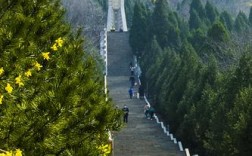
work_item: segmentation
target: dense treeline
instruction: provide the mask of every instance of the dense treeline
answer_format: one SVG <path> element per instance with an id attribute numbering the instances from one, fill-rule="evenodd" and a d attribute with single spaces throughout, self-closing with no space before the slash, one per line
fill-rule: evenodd
<path id="1" fill-rule="evenodd" d="M 117 130 L 121 125 L 121 112 L 115 108 L 111 101 L 106 100 L 107 93 L 105 93 L 104 82 L 102 71 L 98 67 L 96 58 L 92 57 L 89 51 L 83 51 L 84 45 L 80 30 L 76 31 L 72 30 L 69 24 L 64 21 L 64 10 L 59 0 L 41 0 L 37 1 L 31 0 L 1 0 L 0 3 L 0 110 L 0 150 L 1 156 L 3 151 L 22 151 L 23 155 L 32 156 L 42 156 L 47 155 L 58 156 L 63 155 L 90 156 L 104 154 L 105 145 L 108 143 L 108 130 Z"/>
<path id="2" fill-rule="evenodd" d="M 147 94 L 162 117 L 169 125 L 170 131 L 175 134 L 183 142 L 185 147 L 189 147 L 192 152 L 201 155 L 252 155 L 252 93 L 252 56 L 251 52 L 252 48 L 249 44 L 251 41 L 252 15 L 252 8 L 248 17 L 241 10 L 236 17 L 232 17 L 227 11 L 219 12 L 217 8 L 209 2 L 206 2 L 204 6 L 200 0 L 193 0 L 190 4 L 189 16 L 188 20 L 180 16 L 170 8 L 166 0 L 156 0 L 154 9 L 147 8 L 143 3 L 136 3 L 130 31 L 130 43 L 135 54 L 139 59 L 142 70 L 141 78 Z"/>

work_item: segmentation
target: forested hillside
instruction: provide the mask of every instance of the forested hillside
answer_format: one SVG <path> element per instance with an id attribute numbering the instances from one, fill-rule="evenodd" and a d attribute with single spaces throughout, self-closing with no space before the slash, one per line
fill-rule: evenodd
<path id="1" fill-rule="evenodd" d="M 91 55 L 93 48 L 85 48 L 86 41 L 83 37 L 80 29 L 73 29 L 65 19 L 64 8 L 59 0 L 41 0 L 37 1 L 31 0 L 2 0 L 0 3 L 0 111 L 0 155 L 33 156 L 59 156 L 63 155 L 86 156 L 103 155 L 111 152 L 108 145 L 109 137 L 108 132 L 111 130 L 118 130 L 121 125 L 121 112 L 117 109 L 111 101 L 107 101 L 105 90 L 103 74 L 97 64 L 98 60 Z M 91 30 L 91 28 L 87 28 L 85 31 Z M 98 15 L 94 14 L 96 16 L 102 16 L 103 14 Z M 80 17 L 77 13 L 75 17 Z"/>
<path id="2" fill-rule="evenodd" d="M 249 13 L 250 6 L 252 6 L 252 4 L 250 0 L 202 0 L 202 4 L 205 5 L 207 2 L 212 4 L 216 6 L 217 9 L 221 12 L 225 11 L 229 12 L 232 16 L 235 16 L 241 11 L 248 15 Z M 189 17 L 189 11 L 192 0 L 167 0 L 172 4 L 170 5 L 180 13 L 178 14 L 180 14 L 186 17 Z"/>
<path id="3" fill-rule="evenodd" d="M 170 131 L 176 135 L 193 153 L 201 155 L 227 155 L 231 156 L 252 154 L 252 134 L 251 130 L 252 120 L 252 52 L 251 42 L 252 28 L 252 11 L 251 7 L 247 13 L 241 11 L 235 14 L 217 8 L 222 6 L 218 6 L 212 3 L 199 0 L 192 0 L 188 5 L 188 18 L 186 18 L 174 9 L 171 4 L 164 0 L 156 0 L 154 9 L 148 7 L 142 3 L 136 3 L 132 20 L 132 25 L 130 29 L 130 43 L 135 54 L 138 58 L 142 69 L 141 79 L 145 88 L 145 92 L 160 115 L 169 125 Z M 227 2 L 227 6 L 235 5 L 231 2 Z M 225 1 L 217 1 L 224 4 Z"/>

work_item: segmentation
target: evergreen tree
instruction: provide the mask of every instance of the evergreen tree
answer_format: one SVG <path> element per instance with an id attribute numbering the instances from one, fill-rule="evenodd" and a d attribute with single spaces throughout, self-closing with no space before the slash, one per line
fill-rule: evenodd
<path id="1" fill-rule="evenodd" d="M 234 103 L 234 107 L 228 114 L 228 118 L 229 120 L 227 124 L 229 125 L 229 129 L 226 130 L 226 136 L 224 142 L 225 143 L 228 150 L 223 150 L 223 153 L 230 155 L 250 155 L 252 152 L 251 148 L 252 149 L 251 145 L 252 141 L 251 129 L 252 125 L 252 108 L 251 104 L 252 98 L 252 89 L 250 86 L 242 89 L 237 96 Z"/>
<path id="2" fill-rule="evenodd" d="M 162 51 L 162 50 L 156 39 L 156 37 L 154 36 L 151 42 L 151 43 L 146 46 L 146 50 L 144 51 L 146 51 L 143 55 L 143 59 L 144 57 L 143 61 L 144 65 L 143 63 L 144 68 L 146 68 L 148 70 L 151 66 L 152 65 L 153 65 L 158 56 L 161 55 Z"/>
<path id="3" fill-rule="evenodd" d="M 215 41 L 218 42 L 225 42 L 229 40 L 229 34 L 228 32 L 221 22 L 217 21 L 219 22 L 217 22 L 214 24 L 212 26 L 208 31 L 208 37 L 209 37 Z"/>
<path id="4" fill-rule="evenodd" d="M 199 29 L 192 31 L 191 32 L 192 35 L 188 38 L 190 39 L 188 39 L 198 53 L 199 49 L 200 51 L 200 49 L 204 44 L 207 38 L 203 30 L 199 28 Z"/>
<path id="5" fill-rule="evenodd" d="M 221 13 L 220 16 L 220 20 L 229 31 L 231 31 L 232 30 L 234 21 L 233 20 L 230 14 L 226 11 L 225 11 Z"/>
<path id="6" fill-rule="evenodd" d="M 147 12 L 145 8 L 142 3 L 136 3 L 134 8 L 134 12 L 132 24 L 130 31 L 129 40 L 131 46 L 133 51 L 136 55 L 141 56 L 141 54 L 145 47 L 145 45 L 147 41 L 147 18 L 148 20 Z"/>
<path id="7" fill-rule="evenodd" d="M 235 32 L 236 30 L 239 34 L 240 33 L 244 31 L 248 30 L 249 21 L 248 20 L 246 16 L 243 12 L 239 12 L 239 13 L 236 18 L 234 24 Z"/>
<path id="8" fill-rule="evenodd" d="M 168 22 L 168 18 L 169 12 L 168 4 L 166 0 L 157 0 L 155 3 L 155 8 L 153 14 L 153 23 L 152 21 L 153 34 L 155 35 L 158 42 L 162 48 L 166 46 L 167 46 L 168 40 L 169 20 Z"/>
<path id="9" fill-rule="evenodd" d="M 178 24 L 177 20 L 176 15 L 169 10 L 168 4 L 166 0 L 157 0 L 155 4 L 155 8 L 153 13 L 152 16 L 152 21 L 151 30 L 153 30 L 153 36 L 155 35 L 157 40 L 161 47 L 162 48 L 169 47 L 167 46 L 172 46 L 176 47 L 179 43 L 179 35 L 180 33 L 178 28 Z"/>
<path id="10" fill-rule="evenodd" d="M 201 2 L 201 0 L 192 0 L 191 4 L 190 5 L 190 11 L 189 12 L 191 16 L 192 13 L 194 9 L 202 21 L 205 17 L 205 11 L 203 6 Z"/>
<path id="11" fill-rule="evenodd" d="M 189 27 L 192 31 L 192 29 L 197 29 L 201 27 L 202 23 L 200 18 L 198 14 L 195 10 L 192 10 L 190 13 L 189 23 Z"/>
<path id="12" fill-rule="evenodd" d="M 108 143 L 108 130 L 116 129 L 120 127 L 120 112 L 116 110 L 110 101 L 106 101 L 106 95 L 102 76 L 102 72 L 98 70 L 96 60 L 87 53 L 83 51 L 83 42 L 79 31 L 76 35 L 71 31 L 69 25 L 63 21 L 64 11 L 58 0 L 52 1 L 43 0 L 39 1 L 27 0 L 12 0 L 1 2 L 0 9 L 2 11 L 0 21 L 0 117 L 0 130 L 0 149 L 8 150 L 17 149 L 21 149 L 25 155 L 67 155 L 67 153 L 73 155 L 97 155 L 102 152 L 96 148 Z"/>
<path id="13" fill-rule="evenodd" d="M 249 22 L 251 26 L 252 24 L 252 6 L 250 9 L 249 18 Z"/>
<path id="14" fill-rule="evenodd" d="M 213 7 L 212 4 L 211 5 L 209 1 L 208 0 L 205 6 L 206 17 L 210 20 L 211 23 L 214 23 L 215 19 L 216 20 L 218 13 L 216 9 L 216 8 Z"/>

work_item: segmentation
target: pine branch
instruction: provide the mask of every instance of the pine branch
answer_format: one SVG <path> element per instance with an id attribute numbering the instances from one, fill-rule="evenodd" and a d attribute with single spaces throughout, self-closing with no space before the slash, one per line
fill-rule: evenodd
<path id="1" fill-rule="evenodd" d="M 7 7 L 7 8 L 2 10 L 3 13 L 0 15 L 0 19 L 2 19 L 2 18 L 5 14 L 7 11 L 7 10 L 11 10 L 12 7 L 15 6 L 15 5 L 18 1 L 13 0 L 11 4 L 8 6 Z"/>

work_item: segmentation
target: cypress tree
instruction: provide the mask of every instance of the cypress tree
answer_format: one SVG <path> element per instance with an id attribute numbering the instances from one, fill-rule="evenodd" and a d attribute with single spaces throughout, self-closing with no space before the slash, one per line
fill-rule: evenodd
<path id="1" fill-rule="evenodd" d="M 221 22 L 217 21 L 219 22 L 217 22 L 214 24 L 212 26 L 209 30 L 207 34 L 208 34 L 208 38 L 209 37 L 215 41 L 218 42 L 225 42 L 229 40 L 229 34 L 228 32 Z"/>
<path id="2" fill-rule="evenodd" d="M 201 0 L 192 0 L 191 4 L 190 5 L 190 11 L 189 12 L 191 16 L 192 13 L 194 9 L 202 21 L 205 17 L 205 11 L 203 6 L 201 2 Z"/>
<path id="3" fill-rule="evenodd" d="M 168 40 L 169 20 L 168 22 L 168 10 L 169 10 L 167 1 L 165 0 L 157 0 L 155 3 L 155 8 L 153 14 L 153 21 L 152 23 L 153 35 L 155 35 L 158 42 L 162 48 L 166 46 L 167 46 Z"/>
<path id="4" fill-rule="evenodd" d="M 236 18 L 234 24 L 235 31 L 239 32 L 239 33 L 247 30 L 248 28 L 249 22 L 246 16 L 243 12 L 239 12 L 239 13 Z"/>
<path id="5" fill-rule="evenodd" d="M 234 22 L 230 14 L 226 11 L 225 11 L 221 13 L 220 16 L 220 20 L 226 28 L 230 31 L 233 29 L 233 24 Z"/>
<path id="6" fill-rule="evenodd" d="M 190 14 L 189 23 L 190 30 L 191 29 L 197 29 L 201 27 L 202 23 L 200 18 L 198 14 L 195 10 L 192 10 Z"/>
<path id="7" fill-rule="evenodd" d="M 168 4 L 166 0 L 157 0 L 155 4 L 155 8 L 153 13 L 152 20 L 151 30 L 153 30 L 153 36 L 155 35 L 157 40 L 161 47 L 162 48 L 164 48 L 170 46 L 175 47 L 179 45 L 180 39 L 180 33 L 178 24 L 178 20 L 175 13 L 171 12 L 169 8 Z"/>
<path id="8" fill-rule="evenodd" d="M 131 46 L 133 51 L 136 55 L 141 56 L 141 52 L 144 50 L 146 42 L 147 42 L 147 21 L 148 15 L 147 17 L 147 12 L 145 9 L 145 8 L 142 3 L 136 3 L 134 8 L 134 12 L 132 24 L 130 31 L 129 40 Z"/>
<path id="9" fill-rule="evenodd" d="M 249 22 L 251 26 L 252 24 L 252 6 L 250 9 L 249 18 Z"/>
<path id="10" fill-rule="evenodd" d="M 213 24 L 216 19 L 218 14 L 216 11 L 216 10 L 208 0 L 205 6 L 206 17 L 210 20 L 211 24 L 212 22 Z"/>

